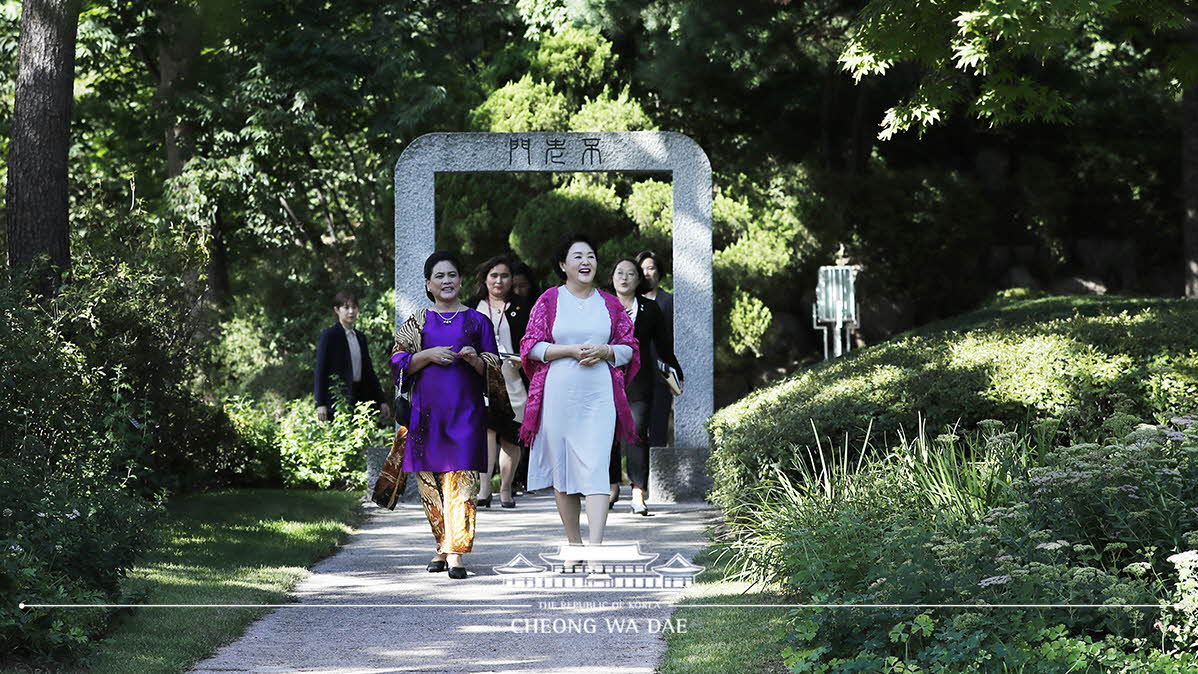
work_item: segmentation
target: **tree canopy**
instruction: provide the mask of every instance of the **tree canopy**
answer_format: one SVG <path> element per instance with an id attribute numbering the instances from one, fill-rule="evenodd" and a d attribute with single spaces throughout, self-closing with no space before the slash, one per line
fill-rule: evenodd
<path id="1" fill-rule="evenodd" d="M 808 323 L 815 268 L 841 257 L 862 266 L 863 338 L 872 342 L 898 329 L 969 308 L 993 290 L 1011 285 L 1086 283 L 1121 292 L 1175 294 L 1182 288 L 1183 164 L 1175 148 L 1186 119 L 1179 101 L 1195 60 L 1185 3 L 986 2 L 979 6 L 824 0 L 808 3 L 623 0 L 468 0 L 404 3 L 227 1 L 86 4 L 80 17 L 69 162 L 71 250 L 100 259 L 128 259 L 169 273 L 202 304 L 209 384 L 220 394 L 254 391 L 291 399 L 306 390 L 312 338 L 324 317 L 325 296 L 346 285 L 362 289 L 384 327 L 393 247 L 391 169 L 405 145 L 421 133 L 438 130 L 678 130 L 696 139 L 712 159 L 717 189 L 714 204 L 718 382 L 722 401 L 820 352 Z M 514 175 L 448 175 L 437 178 L 438 244 L 458 251 L 471 263 L 510 249 L 550 281 L 546 258 L 554 236 L 566 229 L 590 229 L 601 241 L 605 260 L 648 248 L 670 255 L 670 189 L 661 176 Z M 0 149 L 7 158 L 20 4 L 0 3 L 7 86 L 0 84 Z"/>

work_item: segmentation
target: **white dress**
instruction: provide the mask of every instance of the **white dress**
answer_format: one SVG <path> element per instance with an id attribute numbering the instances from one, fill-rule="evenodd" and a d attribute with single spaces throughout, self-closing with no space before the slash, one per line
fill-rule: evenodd
<path id="1" fill-rule="evenodd" d="M 528 489 L 535 490 L 551 486 L 556 490 L 569 494 L 609 494 L 608 469 L 616 422 L 616 416 L 610 368 L 627 364 L 632 358 L 632 347 L 625 345 L 613 345 L 615 365 L 605 362 L 585 367 L 572 357 L 560 358 L 550 362 L 544 386 L 540 426 L 529 456 Z M 607 344 L 611 332 L 611 319 L 602 296 L 595 290 L 587 300 L 578 300 L 562 285 L 559 290 L 552 334 L 555 344 Z M 549 344 L 541 341 L 531 349 L 530 356 L 543 361 Z"/>

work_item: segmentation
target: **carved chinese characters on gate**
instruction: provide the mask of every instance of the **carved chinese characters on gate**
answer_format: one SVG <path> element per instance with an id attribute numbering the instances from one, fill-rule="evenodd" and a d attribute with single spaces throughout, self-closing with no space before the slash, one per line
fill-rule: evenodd
<path id="1" fill-rule="evenodd" d="M 508 140 L 508 167 L 550 168 L 560 166 L 602 167 L 603 161 L 601 139 L 596 137 L 573 137 L 562 136 L 544 138 L 535 140 L 528 137 L 513 137 Z"/>

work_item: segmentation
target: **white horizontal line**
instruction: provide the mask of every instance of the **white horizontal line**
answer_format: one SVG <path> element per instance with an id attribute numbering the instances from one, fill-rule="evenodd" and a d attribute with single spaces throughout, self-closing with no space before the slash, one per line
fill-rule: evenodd
<path id="1" fill-rule="evenodd" d="M 676 608 L 706 608 L 710 607 L 729 608 L 1047 608 L 1124 608 L 1147 609 L 1178 608 L 1181 604 L 691 604 L 662 602 L 650 599 L 628 599 L 629 602 L 655 603 Z M 533 608 L 535 604 L 389 604 L 385 603 L 359 604 L 302 604 L 298 603 L 278 604 L 27 604 L 22 602 L 17 606 L 21 609 L 38 608 Z"/>
<path id="2" fill-rule="evenodd" d="M 300 604 L 296 603 L 280 604 L 27 604 L 22 602 L 18 605 L 20 609 L 35 608 L 226 608 L 531 608 L 534 604 L 371 604 Z"/>
<path id="3" fill-rule="evenodd" d="M 686 607 L 759 608 L 1140 608 L 1147 609 L 1176 608 L 1181 604 L 691 604 L 677 603 L 672 605 L 679 608 Z"/>

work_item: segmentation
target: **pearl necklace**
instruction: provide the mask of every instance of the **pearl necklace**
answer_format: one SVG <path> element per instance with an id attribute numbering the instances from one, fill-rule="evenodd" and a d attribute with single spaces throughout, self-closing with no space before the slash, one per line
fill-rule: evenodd
<path id="1" fill-rule="evenodd" d="M 461 311 L 451 313 L 451 314 L 448 318 L 435 309 L 432 310 L 441 318 L 443 324 L 447 325 L 451 324 L 456 317 Z"/>

